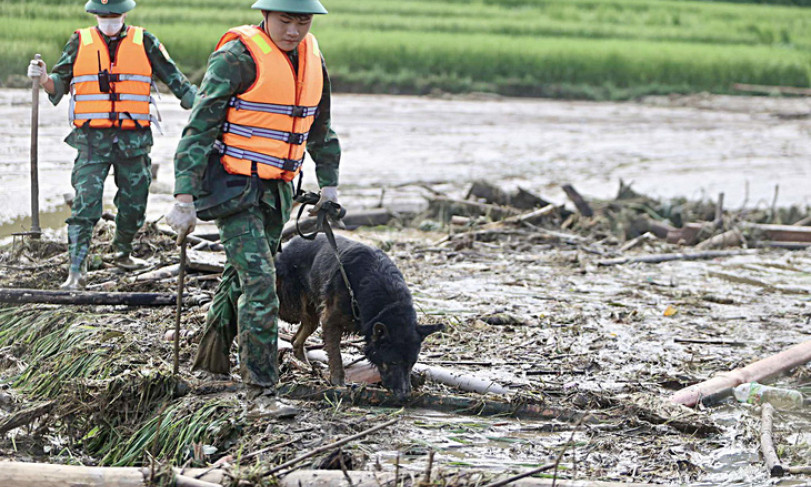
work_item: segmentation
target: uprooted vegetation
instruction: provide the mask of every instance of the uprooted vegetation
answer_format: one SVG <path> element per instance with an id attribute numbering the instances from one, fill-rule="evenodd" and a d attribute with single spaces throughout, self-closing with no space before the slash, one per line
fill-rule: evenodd
<path id="1" fill-rule="evenodd" d="M 587 201 L 592 216 L 548 203 L 526 191 L 497 193 L 488 185 L 475 185 L 465 198 L 440 197 L 430 192 L 427 210 L 412 214 L 370 210 L 354 217 L 386 214 L 386 225 L 360 228 L 346 235 L 384 248 L 407 277 L 422 323 L 446 323 L 446 331 L 425 340 L 420 363 L 465 372 L 509 389 L 508 395 L 471 394 L 418 376 L 413 408 L 393 405 L 372 385 L 341 391 L 329 390 L 320 363 L 310 370 L 284 350 L 281 355 L 283 393 L 301 399 L 306 411 L 294 421 L 250 421 L 243 417 L 240 391 L 232 383 L 213 383 L 188 371 L 222 261 L 215 245 L 200 240 L 186 284 L 187 296 L 182 325 L 179 377 L 171 374 L 174 307 L 132 308 L 117 306 L 71 307 L 43 305 L 9 306 L 0 310 L 0 425 L 28 410 L 25 423 L 2 434 L 0 456 L 19 460 L 108 465 L 148 465 L 153 462 L 197 466 L 228 459 L 233 477 L 257 482 L 268 469 L 327 443 L 399 416 L 397 424 L 341 448 L 341 453 L 325 452 L 277 474 L 303 466 L 398 472 L 418 477 L 432 457 L 434 485 L 478 485 L 498 472 L 517 472 L 557 461 L 558 477 L 632 481 L 769 481 L 757 455 L 758 415 L 754 407 L 729 403 L 713 409 L 691 410 L 666 401 L 672 391 L 803 341 L 809 332 L 809 252 L 757 247 L 776 240 L 746 225 L 802 223 L 809 211 L 796 208 L 741 212 L 717 211 L 718 202 L 662 202 L 636 194 L 624 185 L 615 201 Z M 137 236 L 136 255 L 149 261 L 150 268 L 126 275 L 110 264 L 111 223 L 104 221 L 96 228 L 89 280 L 91 290 L 173 293 L 178 258 L 173 236 L 160 225 L 149 225 Z M 66 275 L 66 246 L 56 242 L 18 243 L 3 254 L 0 287 L 54 288 Z M 745 240 L 711 260 L 619 264 L 618 259 L 688 252 L 683 238 L 675 244 L 647 233 L 664 224 L 679 232 L 689 223 L 711 224 L 707 237 L 744 227 Z M 775 433 L 784 465 L 798 465 L 808 458 L 808 415 L 786 412 L 777 416 Z M 779 379 L 785 385 L 811 393 L 808 366 Z M 359 343 L 348 336 L 342 351 L 357 354 Z M 282 323 L 282 337 L 294 331 Z"/>

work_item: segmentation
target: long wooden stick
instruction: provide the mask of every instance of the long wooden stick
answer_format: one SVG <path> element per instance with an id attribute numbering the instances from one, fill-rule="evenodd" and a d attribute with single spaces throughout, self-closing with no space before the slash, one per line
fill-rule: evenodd
<path id="1" fill-rule="evenodd" d="M 31 202 L 32 220 L 30 233 L 33 238 L 39 238 L 41 234 L 39 215 L 39 196 L 38 173 L 38 134 L 39 112 L 39 97 L 40 79 L 38 78 L 32 80 L 32 101 L 31 124 L 30 172 L 31 182 Z M 35 60 L 39 61 L 41 58 L 41 54 L 35 54 Z"/>
<path id="2" fill-rule="evenodd" d="M 346 444 L 361 438 L 397 423 L 400 419 L 396 418 L 363 431 L 359 433 L 345 438 L 327 445 L 320 447 L 282 464 L 272 468 L 263 474 L 264 478 L 292 466 L 306 459 Z"/>
<path id="3" fill-rule="evenodd" d="M 768 403 L 764 403 L 762 407 L 761 438 L 761 449 L 767 467 L 772 477 L 779 477 L 784 475 L 784 470 L 780 462 L 774 447 L 772 432 L 773 426 L 774 407 Z"/>
<path id="4" fill-rule="evenodd" d="M 0 423 L 0 436 L 15 428 L 29 424 L 36 419 L 50 412 L 56 402 L 50 401 L 45 403 L 37 405 L 15 412 L 1 422 Z"/>
<path id="5" fill-rule="evenodd" d="M 167 306 L 176 304 L 176 295 L 169 293 L 144 293 L 110 292 L 65 291 L 47 290 L 0 288 L 0 303 L 20 304 L 28 303 L 87 305 L 118 305 L 141 306 Z"/>
<path id="6" fill-rule="evenodd" d="M 188 240 L 184 237 L 180 244 L 180 255 L 179 272 L 177 285 L 176 304 L 175 322 L 173 368 L 173 372 L 176 376 L 179 372 L 179 351 L 180 327 L 182 311 L 185 274 L 186 266 Z"/>
<path id="7" fill-rule="evenodd" d="M 692 406 L 698 403 L 702 397 L 748 382 L 761 382 L 780 373 L 811 361 L 811 340 L 793 346 L 777 354 L 755 362 L 745 367 L 727 372 L 723 372 L 708 380 L 688 387 L 674 393 L 670 398 L 671 402 L 688 406 Z"/>
<path id="8" fill-rule="evenodd" d="M 554 463 L 552 464 L 547 464 L 529 471 L 498 481 L 488 484 L 484 487 L 501 487 L 507 485 L 516 481 L 554 468 L 558 464 Z"/>
<path id="9" fill-rule="evenodd" d="M 680 260 L 700 260 L 751 254 L 757 253 L 757 250 L 734 250 L 722 251 L 710 251 L 690 253 L 681 253 L 657 254 L 634 257 L 627 257 L 598 261 L 598 265 L 603 266 L 619 265 L 629 263 L 659 263 Z"/>

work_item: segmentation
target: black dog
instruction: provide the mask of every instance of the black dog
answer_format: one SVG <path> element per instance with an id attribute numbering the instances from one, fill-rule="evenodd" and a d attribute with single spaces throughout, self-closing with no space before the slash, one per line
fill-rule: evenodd
<path id="1" fill-rule="evenodd" d="M 363 335 L 366 343 L 364 352 L 369 361 L 379 369 L 383 384 L 403 400 L 410 392 L 410 372 L 417 359 L 423 339 L 430 334 L 442 329 L 444 325 L 418 325 L 410 292 L 400 271 L 382 251 L 348 239 L 336 236 L 339 255 L 359 307 L 360 318 L 357 323 L 353 317 L 351 300 L 341 275 L 335 253 L 324 235 L 318 235 L 314 241 L 298 237 L 291 240 L 276 258 L 277 290 L 280 302 L 280 318 L 290 323 L 302 323 L 294 336 L 293 346 L 296 357 L 305 361 L 304 342 L 321 324 L 324 344 L 329 360 L 330 382 L 335 385 L 344 385 L 344 373 L 340 350 L 340 341 L 343 334 L 351 332 Z"/>

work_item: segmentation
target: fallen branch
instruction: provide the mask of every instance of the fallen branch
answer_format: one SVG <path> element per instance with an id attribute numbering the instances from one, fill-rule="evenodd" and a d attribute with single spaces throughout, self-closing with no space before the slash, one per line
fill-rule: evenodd
<path id="1" fill-rule="evenodd" d="M 487 484 L 485 487 L 502 487 L 512 483 L 516 481 L 554 468 L 558 465 L 556 462 L 552 464 L 547 464 L 542 466 L 520 474 L 498 481 Z"/>
<path id="2" fill-rule="evenodd" d="M 761 437 L 761 450 L 767 467 L 772 477 L 780 477 L 784 475 L 784 470 L 775 451 L 772 434 L 773 419 L 774 413 L 774 407 L 768 403 L 763 403 L 762 408 Z"/>
<path id="3" fill-rule="evenodd" d="M 261 476 L 266 477 L 297 464 L 304 460 L 349 443 L 358 439 L 362 438 L 380 430 L 390 426 L 398 422 L 400 418 L 396 418 L 363 431 L 357 434 L 347 437 L 343 439 L 315 449 L 309 452 L 299 456 L 289 461 L 270 469 Z"/>
<path id="4" fill-rule="evenodd" d="M 363 387 L 345 388 L 320 388 L 298 384 L 280 387 L 280 394 L 290 399 L 328 401 L 335 403 L 341 401 L 345 404 L 385 407 L 400 407 L 423 408 L 448 413 L 482 416 L 507 416 L 525 419 L 548 420 L 557 420 L 575 423 L 585 416 L 584 422 L 590 422 L 592 415 L 578 412 L 571 408 L 561 408 L 529 403 L 517 398 L 513 402 L 485 400 L 474 397 L 412 393 L 411 397 L 402 402 L 386 390 Z M 207 388 L 206 393 L 218 392 Z"/>
<path id="5" fill-rule="evenodd" d="M 84 305 L 117 305 L 140 306 L 167 306 L 176 304 L 176 294 L 162 293 L 97 292 L 75 291 L 61 291 L 26 289 L 18 289 L 0 288 L 0 303 L 22 304 L 27 303 Z"/>
<path id="6" fill-rule="evenodd" d="M 54 401 L 50 401 L 45 403 L 37 405 L 15 412 L 1 422 L 0 423 L 0 436 L 11 430 L 31 423 L 38 418 L 50 412 L 50 411 L 54 405 Z"/>
<path id="7" fill-rule="evenodd" d="M 811 466 L 791 466 L 786 469 L 787 473 L 794 475 L 811 475 Z"/>
<path id="8" fill-rule="evenodd" d="M 791 347 L 777 354 L 753 363 L 745 367 L 728 372 L 720 373 L 708 380 L 688 387 L 674 393 L 670 398 L 671 402 L 688 406 L 693 406 L 699 402 L 701 398 L 747 382 L 764 382 L 769 378 L 811 361 L 811 341 L 806 341 Z"/>
<path id="9" fill-rule="evenodd" d="M 714 258 L 756 254 L 758 250 L 751 250 L 746 249 L 742 250 L 714 251 L 687 253 L 653 254 L 652 255 L 633 257 L 625 257 L 598 261 L 598 265 L 603 266 L 620 265 L 628 263 L 658 263 L 681 260 L 695 260 L 714 259 Z"/>
<path id="10" fill-rule="evenodd" d="M 802 226 L 794 225 L 760 224 L 742 222 L 741 226 L 749 230 L 761 233 L 773 241 L 780 242 L 811 242 L 811 228 Z"/>
<path id="11" fill-rule="evenodd" d="M 680 338 L 675 338 L 673 342 L 679 343 L 702 344 L 718 345 L 739 346 L 743 346 L 747 344 L 737 341 L 721 339 L 702 339 Z"/>

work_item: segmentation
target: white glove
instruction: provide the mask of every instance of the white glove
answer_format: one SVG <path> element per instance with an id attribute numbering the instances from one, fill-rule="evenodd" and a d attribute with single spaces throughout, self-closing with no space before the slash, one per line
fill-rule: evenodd
<path id="1" fill-rule="evenodd" d="M 309 211 L 310 216 L 316 216 L 323 204 L 328 201 L 332 202 L 337 204 L 338 193 L 337 186 L 329 186 L 321 188 L 319 201 Z"/>
<path id="2" fill-rule="evenodd" d="M 176 202 L 169 213 L 166 216 L 166 221 L 174 231 L 178 234 L 177 242 L 179 246 L 187 235 L 191 233 L 195 229 L 197 218 L 194 203 L 188 203 Z"/>
<path id="3" fill-rule="evenodd" d="M 27 77 L 34 79 L 39 78 L 40 85 L 44 84 L 49 78 L 47 71 L 47 67 L 46 63 L 42 60 L 31 60 L 27 72 Z"/>

